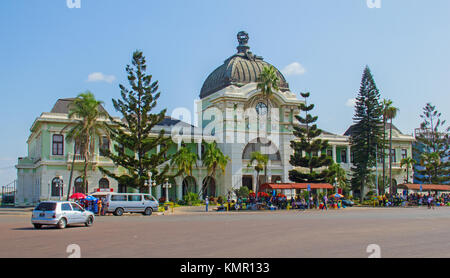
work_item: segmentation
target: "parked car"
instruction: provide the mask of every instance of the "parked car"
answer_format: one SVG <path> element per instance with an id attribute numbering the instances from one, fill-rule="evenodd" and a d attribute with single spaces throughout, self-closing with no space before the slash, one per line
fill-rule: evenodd
<path id="1" fill-rule="evenodd" d="M 354 206 L 354 202 L 350 200 L 342 198 L 341 200 L 343 205 L 346 206 L 350 207 Z"/>
<path id="2" fill-rule="evenodd" d="M 83 224 L 88 227 L 93 225 L 95 217 L 93 213 L 89 211 L 87 211 L 79 205 L 73 202 L 55 201 L 45 201 L 40 203 L 39 203 L 33 211 L 32 214 L 31 222 L 36 229 L 40 229 L 44 225 L 52 225 L 58 228 L 63 229 L 68 225 L 79 224 Z"/>
<path id="3" fill-rule="evenodd" d="M 106 198 L 106 212 L 112 213 L 117 216 L 122 216 L 124 212 L 135 213 L 142 213 L 145 215 L 151 215 L 153 211 L 157 211 L 159 206 L 158 201 L 154 197 L 149 194 L 137 193 L 109 193 Z"/>

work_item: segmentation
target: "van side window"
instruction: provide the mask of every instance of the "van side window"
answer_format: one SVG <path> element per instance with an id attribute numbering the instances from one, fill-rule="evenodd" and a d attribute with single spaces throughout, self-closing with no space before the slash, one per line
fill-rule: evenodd
<path id="1" fill-rule="evenodd" d="M 111 201 L 127 201 L 127 195 L 112 195 L 111 197 Z"/>
<path id="2" fill-rule="evenodd" d="M 155 199 L 150 195 L 144 195 L 144 199 L 147 201 L 154 201 Z"/>
<path id="3" fill-rule="evenodd" d="M 142 196 L 140 195 L 128 195 L 128 201 L 140 201 L 142 200 Z"/>

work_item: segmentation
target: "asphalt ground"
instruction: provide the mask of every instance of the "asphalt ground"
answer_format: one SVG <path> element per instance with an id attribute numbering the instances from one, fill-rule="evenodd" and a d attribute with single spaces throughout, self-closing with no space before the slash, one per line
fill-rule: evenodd
<path id="1" fill-rule="evenodd" d="M 317 211 L 300 211 L 204 212 L 202 207 L 178 209 L 173 214 L 145 216 L 138 214 L 131 214 L 120 217 L 110 216 L 96 217 L 93 227 L 75 226 L 61 230 L 50 227 L 35 231 L 30 222 L 31 209 L 0 209 L 0 257 L 5 258 L 38 257 L 51 258 L 55 257 L 62 258 L 72 256 L 73 250 L 68 246 L 79 246 L 80 257 L 105 258 L 113 257 L 178 258 L 347 258 L 367 258 L 371 256 L 379 256 L 383 258 L 395 258 L 450 257 L 450 208 L 444 207 L 433 210 L 425 208 L 350 208 L 339 210 Z"/>

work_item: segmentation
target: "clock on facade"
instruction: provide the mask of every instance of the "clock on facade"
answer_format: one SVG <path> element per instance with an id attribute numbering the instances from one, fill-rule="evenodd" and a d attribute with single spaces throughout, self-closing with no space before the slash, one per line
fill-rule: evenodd
<path id="1" fill-rule="evenodd" d="M 256 110 L 259 116 L 260 115 L 265 115 L 267 112 L 267 105 L 264 103 L 263 102 L 259 102 L 256 106 Z"/>

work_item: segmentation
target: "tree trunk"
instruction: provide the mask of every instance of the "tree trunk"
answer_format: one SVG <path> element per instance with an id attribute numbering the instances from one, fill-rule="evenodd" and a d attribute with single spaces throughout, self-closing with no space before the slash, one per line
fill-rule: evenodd
<path id="1" fill-rule="evenodd" d="M 74 153 L 72 162 L 70 174 L 69 178 L 69 182 L 67 196 L 67 201 L 69 201 L 71 188 L 72 181 L 74 168 L 75 160 L 75 153 Z"/>
<path id="2" fill-rule="evenodd" d="M 383 168 L 382 172 L 383 193 L 384 193 L 386 186 L 386 177 L 385 168 L 386 164 L 385 153 L 385 148 L 386 142 L 385 144 L 386 138 L 386 119 L 387 118 L 383 117 L 384 126 L 383 140 L 382 157 Z"/>
<path id="3" fill-rule="evenodd" d="M 390 189 L 391 195 L 393 191 L 392 184 L 392 120 L 391 118 L 390 131 L 390 141 L 389 158 L 389 179 Z"/>

